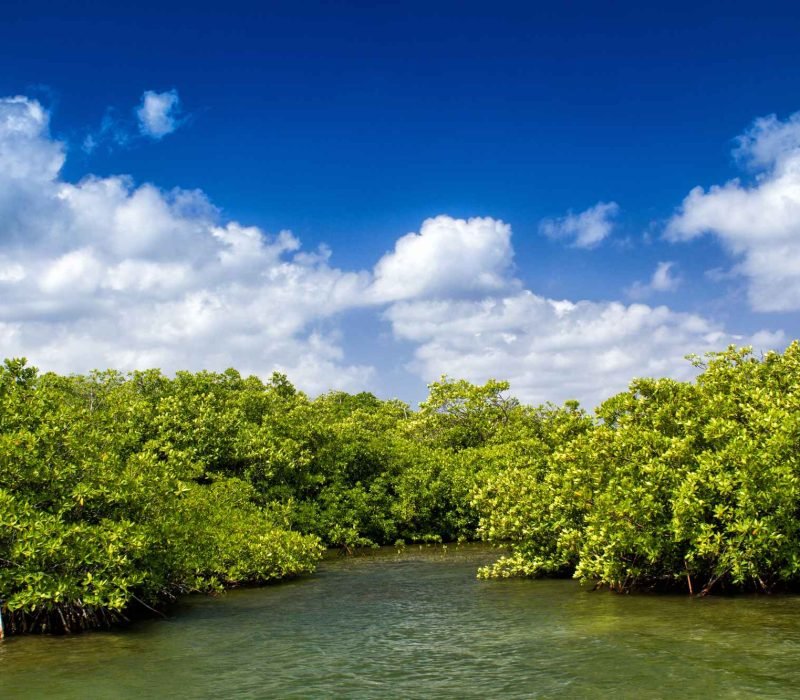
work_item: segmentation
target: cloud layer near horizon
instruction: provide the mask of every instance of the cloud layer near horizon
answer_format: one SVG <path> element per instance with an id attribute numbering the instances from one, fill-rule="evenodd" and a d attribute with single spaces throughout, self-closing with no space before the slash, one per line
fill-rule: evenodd
<path id="1" fill-rule="evenodd" d="M 66 147 L 50 136 L 47 111 L 35 100 L 19 97 L 0 100 L 0 350 L 0 356 L 26 356 L 43 368 L 73 373 L 99 367 L 221 370 L 229 366 L 264 376 L 278 368 L 312 394 L 332 388 L 357 390 L 373 388 L 375 368 L 350 361 L 344 349 L 342 317 L 354 309 L 370 309 L 388 323 L 397 342 L 396 359 L 426 382 L 444 373 L 481 382 L 492 376 L 511 380 L 513 392 L 528 402 L 577 398 L 589 405 L 622 389 L 634 375 L 690 376 L 691 368 L 682 356 L 737 342 L 768 348 L 783 343 L 781 334 L 734 336 L 708 318 L 647 305 L 546 299 L 527 289 L 514 275 L 510 225 L 489 217 L 464 220 L 441 215 L 423 222 L 419 231 L 406 234 L 369 270 L 343 270 L 331 265 L 326 250 L 303 251 L 299 240 L 288 231 L 272 234 L 225 219 L 202 192 L 138 185 L 125 176 L 87 177 L 75 184 L 60 177 Z"/>

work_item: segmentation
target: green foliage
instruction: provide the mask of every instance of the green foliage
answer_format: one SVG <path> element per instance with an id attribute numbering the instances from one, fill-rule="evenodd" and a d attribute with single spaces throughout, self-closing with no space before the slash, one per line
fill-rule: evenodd
<path id="1" fill-rule="evenodd" d="M 595 473 L 584 464 L 581 452 L 573 449 L 592 432 L 592 420 L 572 402 L 561 408 L 547 406 L 531 413 L 521 434 L 515 440 L 490 446 L 481 455 L 489 469 L 474 493 L 474 504 L 481 515 L 479 533 L 484 539 L 496 543 L 512 543 L 512 552 L 502 557 L 493 565 L 481 570 L 480 574 L 485 577 L 560 575 L 572 572 L 577 561 L 577 549 L 585 515 L 591 503 Z"/>
<path id="2" fill-rule="evenodd" d="M 182 375 L 171 382 L 156 373 L 135 373 L 129 380 L 111 371 L 83 377 L 40 376 L 21 361 L 7 361 L 0 371 L 0 589 L 3 595 L 3 612 L 9 631 L 75 631 L 119 621 L 133 605 L 153 606 L 182 592 L 264 581 L 311 570 L 320 552 L 317 539 L 287 531 L 270 513 L 258 507 L 253 487 L 237 478 L 216 473 L 227 459 L 232 430 L 216 431 L 210 423 L 218 417 L 222 426 L 230 425 L 231 412 L 222 410 L 213 385 L 219 378 L 197 377 L 204 390 L 186 390 L 191 378 Z M 196 444 L 191 441 L 191 430 L 199 435 Z"/>
<path id="3" fill-rule="evenodd" d="M 483 386 L 474 385 L 464 380 L 452 380 L 443 376 L 440 381 L 429 384 L 429 396 L 420 406 L 419 412 L 411 424 L 411 430 L 427 442 L 438 446 L 459 449 L 481 446 L 493 437 L 507 425 L 519 407 L 519 401 L 502 395 L 510 388 L 508 382 L 490 380 Z"/>
<path id="4" fill-rule="evenodd" d="M 506 548 L 506 554 L 479 574 L 492 577 L 570 575 L 618 590 L 684 587 L 697 594 L 719 589 L 767 591 L 799 583 L 800 571 L 800 344 L 794 342 L 784 353 L 755 358 L 746 348 L 691 358 L 701 372 L 695 383 L 640 378 L 590 416 L 576 405 L 527 407 L 507 395 L 508 383 L 492 380 L 481 386 L 442 377 L 415 413 L 401 402 L 333 391 L 311 400 L 277 372 L 267 382 L 235 372 L 179 372 L 171 379 L 154 370 L 126 375 L 110 371 L 67 377 L 39 373 L 22 360 L 6 360 L 0 369 L 0 609 L 9 632 L 77 630 L 112 624 L 134 611 L 158 606 L 182 593 L 261 583 L 312 571 L 323 544 L 342 548 L 482 538 Z"/>
<path id="5" fill-rule="evenodd" d="M 497 576 L 565 573 L 618 590 L 683 587 L 700 595 L 719 588 L 768 591 L 798 584 L 800 559 L 800 345 L 796 341 L 782 354 L 770 353 L 759 359 L 746 350 L 733 348 L 693 361 L 702 371 L 695 383 L 647 379 L 634 380 L 629 390 L 606 401 L 597 411 L 596 426 L 566 440 L 549 454 L 545 449 L 527 463 L 520 458 L 478 490 L 476 499 L 482 514 L 481 534 L 492 542 L 510 541 L 512 554 L 484 573 Z"/>

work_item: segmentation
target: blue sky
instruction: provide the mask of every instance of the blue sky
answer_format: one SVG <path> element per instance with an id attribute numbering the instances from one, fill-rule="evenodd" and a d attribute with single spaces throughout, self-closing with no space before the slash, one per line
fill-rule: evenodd
<path id="1" fill-rule="evenodd" d="M 278 367 L 311 392 L 338 387 L 420 400 L 426 383 L 443 372 L 475 380 L 506 376 L 525 400 L 580 398 L 590 405 L 637 374 L 688 375 L 681 355 L 741 343 L 780 348 L 797 335 L 800 303 L 800 193 L 794 172 L 800 137 L 800 12 L 794 4 L 692 3 L 666 5 L 577 3 L 231 3 L 206 9 L 191 3 L 138 3 L 134 9 L 87 2 L 25 4 L 6 1 L 0 28 L 0 189 L 0 356 L 24 354 L 44 368 L 75 372 L 98 366 L 220 369 L 229 364 L 264 375 Z"/>

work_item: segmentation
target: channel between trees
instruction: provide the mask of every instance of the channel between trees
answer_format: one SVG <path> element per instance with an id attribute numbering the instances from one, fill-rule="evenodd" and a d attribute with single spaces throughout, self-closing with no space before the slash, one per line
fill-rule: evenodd
<path id="1" fill-rule="evenodd" d="M 797 588 L 800 575 L 800 346 L 796 341 L 783 352 L 756 357 L 737 347 L 693 359 L 700 375 L 691 383 L 662 379 L 634 379 L 628 390 L 608 399 L 592 415 L 575 403 L 530 407 L 510 397 L 508 383 L 492 380 L 481 386 L 446 378 L 432 384 L 418 411 L 399 401 L 333 391 L 311 400 L 279 373 L 266 382 L 231 370 L 221 373 L 97 372 L 79 377 L 40 373 L 23 360 L 6 360 L 0 370 L 0 609 L 6 634 L 74 632 L 113 625 L 141 614 L 155 614 L 179 595 L 269 582 L 313 572 L 324 547 L 352 548 L 396 543 L 483 540 L 505 546 L 507 553 L 479 576 L 575 576 L 590 585 L 622 592 L 647 589 L 704 595 L 721 591 L 771 591 Z"/>

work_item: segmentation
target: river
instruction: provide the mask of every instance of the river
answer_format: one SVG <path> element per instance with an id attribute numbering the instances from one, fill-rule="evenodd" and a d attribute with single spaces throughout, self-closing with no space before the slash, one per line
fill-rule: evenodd
<path id="1" fill-rule="evenodd" d="M 263 588 L 234 591 L 217 598 L 192 596 L 172 611 L 170 619 L 136 623 L 127 629 L 58 638 L 16 637 L 0 642 L 0 695 L 4 698 L 392 698 L 665 697 L 795 697 L 800 687 L 800 596 L 691 598 L 682 596 L 622 595 L 590 591 L 569 580 L 478 581 L 475 569 L 497 555 L 482 546 L 410 547 L 401 553 L 387 548 L 367 556 L 326 558 L 315 576 Z"/>

